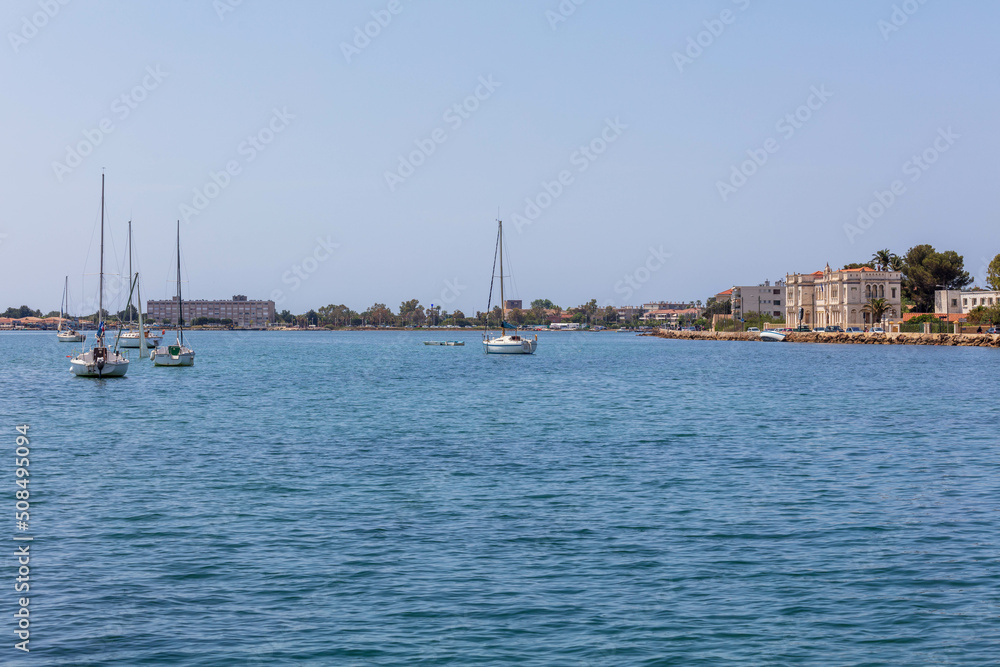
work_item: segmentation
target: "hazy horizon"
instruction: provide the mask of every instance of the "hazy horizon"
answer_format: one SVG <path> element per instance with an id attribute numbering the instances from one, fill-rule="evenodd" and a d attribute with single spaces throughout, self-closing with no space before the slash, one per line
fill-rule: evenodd
<path id="1" fill-rule="evenodd" d="M 1000 8 L 982 1 L 953 5 L 915 0 L 825 4 L 721 0 L 671 5 L 562 0 L 526 5 L 395 0 L 338 4 L 223 0 L 179 4 L 18 0 L 3 5 L 0 67 L 6 86 L 0 231 L 0 305 L 57 310 L 67 274 L 74 303 L 96 302 L 97 242 L 101 173 L 107 175 L 108 272 L 122 268 L 127 221 L 134 221 L 136 267 L 142 274 L 144 300 L 172 296 L 176 221 L 181 219 L 185 299 L 270 298 L 294 313 L 340 302 L 360 311 L 378 300 L 394 310 L 407 298 L 470 314 L 486 308 L 498 213 L 505 223 L 510 298 L 547 298 L 567 309 L 596 297 L 600 304 L 633 305 L 651 301 L 703 301 L 720 290 L 869 259 L 881 247 L 900 253 L 922 242 L 959 252 L 979 286 L 1000 243 L 992 199 L 1000 142 L 992 130 L 999 95 L 994 31 Z"/>

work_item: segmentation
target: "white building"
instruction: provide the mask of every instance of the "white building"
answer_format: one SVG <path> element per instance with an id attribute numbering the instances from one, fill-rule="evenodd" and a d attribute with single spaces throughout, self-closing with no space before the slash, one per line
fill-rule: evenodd
<path id="1" fill-rule="evenodd" d="M 988 307 L 1000 304 L 1000 291 L 973 290 L 969 291 L 955 290 L 936 290 L 935 295 L 935 314 L 951 314 L 956 313 L 967 314 L 973 309 L 979 306 Z"/>
<path id="2" fill-rule="evenodd" d="M 864 305 L 874 298 L 886 299 L 891 309 L 887 316 L 900 316 L 902 312 L 901 273 L 892 271 L 880 271 L 867 267 L 834 271 L 827 265 L 825 270 L 807 274 L 788 274 L 786 278 L 787 305 L 785 310 L 788 326 L 798 325 L 800 309 L 802 314 L 801 325 L 810 327 L 843 326 L 863 326 L 877 324 L 870 322 L 870 315 L 864 312 Z"/>
<path id="3" fill-rule="evenodd" d="M 768 279 L 762 284 L 755 286 L 734 286 L 731 291 L 732 309 L 734 316 L 738 318 L 750 314 L 763 314 L 778 318 L 785 317 L 785 282 L 780 280 L 772 285 Z"/>

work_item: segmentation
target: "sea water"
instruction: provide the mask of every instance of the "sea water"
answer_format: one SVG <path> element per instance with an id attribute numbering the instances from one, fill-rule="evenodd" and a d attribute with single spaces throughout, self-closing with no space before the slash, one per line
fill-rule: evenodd
<path id="1" fill-rule="evenodd" d="M 80 346 L 57 342 L 53 333 L 0 333 L 0 392 L 8 523 L 0 663 L 87 665 L 498 665 L 995 664 L 1000 658 L 1000 451 L 998 447 L 1000 351 L 969 348 L 670 341 L 624 333 L 542 333 L 534 356 L 486 356 L 478 332 L 193 332 L 185 337 L 198 354 L 193 368 L 158 368 L 136 356 L 125 379 L 93 380 L 71 376 L 67 354 Z M 31 654 L 15 651 L 15 478 L 15 425 L 30 425 Z M 465 347 L 424 346 L 424 339 L 462 339 Z"/>

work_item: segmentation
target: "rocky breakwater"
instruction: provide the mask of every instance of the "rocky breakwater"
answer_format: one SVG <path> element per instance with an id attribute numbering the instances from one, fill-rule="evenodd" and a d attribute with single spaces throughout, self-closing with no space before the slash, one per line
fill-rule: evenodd
<path id="1" fill-rule="evenodd" d="M 802 343 L 851 344 L 971 346 L 1000 348 L 1000 336 L 980 334 L 954 334 L 892 333 L 851 333 L 789 332 L 784 342 Z M 669 339 L 743 341 L 762 341 L 757 333 L 741 332 L 689 331 L 658 330 L 654 335 Z"/>

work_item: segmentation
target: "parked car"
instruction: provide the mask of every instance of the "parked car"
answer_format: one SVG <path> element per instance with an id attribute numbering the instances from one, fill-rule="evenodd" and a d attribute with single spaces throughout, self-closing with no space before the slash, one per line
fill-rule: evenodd
<path id="1" fill-rule="evenodd" d="M 875 327 L 871 329 L 871 333 L 885 333 L 884 329 L 880 327 Z"/>
<path id="2" fill-rule="evenodd" d="M 808 327 L 802 326 L 800 326 L 795 328 L 791 331 L 798 332 L 810 332 L 813 330 Z"/>
<path id="3" fill-rule="evenodd" d="M 843 333 L 844 331 L 843 327 L 836 325 L 832 326 L 826 327 L 826 332 L 834 332 Z"/>
<path id="4" fill-rule="evenodd" d="M 862 328 L 858 327 L 847 327 L 846 332 L 847 333 L 863 333 L 863 332 Z"/>
<path id="5" fill-rule="evenodd" d="M 815 332 L 819 332 L 824 333 L 828 330 L 824 327 L 817 327 L 812 330 Z"/>
<path id="6" fill-rule="evenodd" d="M 1000 333 L 1000 332 L 997 327 L 991 327 L 985 332 L 988 334 L 996 334 Z"/>
<path id="7" fill-rule="evenodd" d="M 759 333 L 760 331 L 761 330 L 757 327 L 749 327 L 746 332 Z"/>

